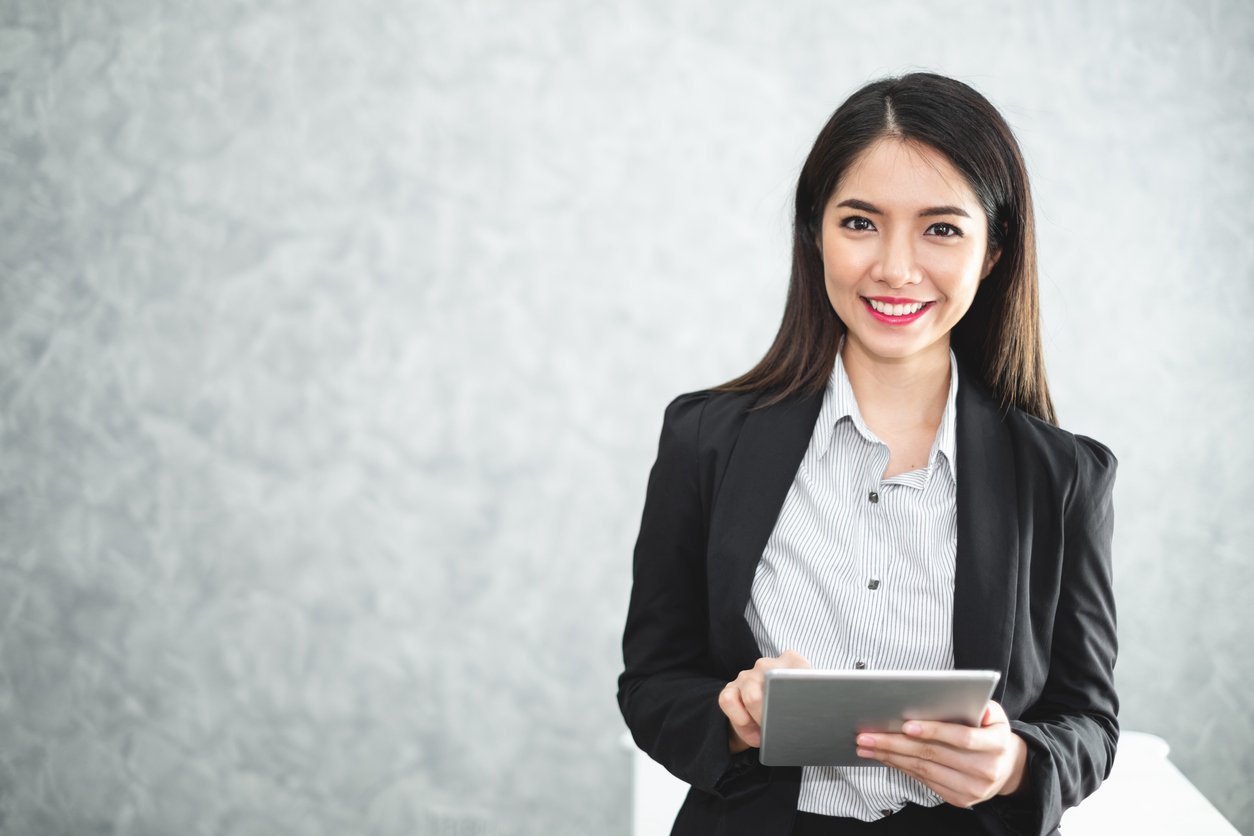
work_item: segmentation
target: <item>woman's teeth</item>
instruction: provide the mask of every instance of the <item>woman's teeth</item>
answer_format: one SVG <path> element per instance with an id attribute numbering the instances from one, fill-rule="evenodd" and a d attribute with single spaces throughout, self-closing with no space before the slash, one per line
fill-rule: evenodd
<path id="1" fill-rule="evenodd" d="M 891 316 L 902 316 L 916 313 L 924 307 L 926 303 L 922 302 L 907 304 L 888 304 L 872 299 L 866 300 L 874 310 L 883 314 Z"/>

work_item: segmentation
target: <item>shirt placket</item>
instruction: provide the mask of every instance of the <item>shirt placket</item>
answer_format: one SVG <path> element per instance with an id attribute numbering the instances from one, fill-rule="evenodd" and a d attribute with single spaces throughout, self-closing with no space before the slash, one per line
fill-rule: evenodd
<path id="1" fill-rule="evenodd" d="M 881 478 L 890 460 L 890 450 L 882 443 L 867 442 L 874 446 L 874 454 L 869 456 L 870 468 L 863 476 L 864 493 L 859 500 L 862 521 L 857 575 L 853 581 L 858 587 L 851 591 L 864 617 L 858 619 L 859 628 L 856 632 L 856 643 L 852 649 L 852 667 L 856 669 L 876 669 L 884 666 L 875 636 L 881 628 L 883 616 L 882 594 L 885 566 L 884 547 L 887 523 L 885 493 L 887 487 Z"/>

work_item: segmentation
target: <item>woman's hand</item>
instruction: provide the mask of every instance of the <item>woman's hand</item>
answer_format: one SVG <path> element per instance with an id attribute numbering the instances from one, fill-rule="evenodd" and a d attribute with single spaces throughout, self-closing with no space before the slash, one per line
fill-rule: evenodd
<path id="1" fill-rule="evenodd" d="M 969 808 L 996 795 L 1009 795 L 1019 788 L 1023 780 L 1028 746 L 1011 729 L 1005 712 L 997 702 L 989 701 L 979 729 L 957 724 L 929 721 L 908 721 L 903 728 L 903 733 L 864 733 L 857 736 L 858 754 L 863 757 L 874 758 L 919 780 L 952 805 Z"/>
<path id="2" fill-rule="evenodd" d="M 760 725 L 764 692 L 764 672 L 773 668 L 810 668 L 808 661 L 795 651 L 786 651 L 778 657 L 764 657 L 757 660 L 752 669 L 744 670 L 719 693 L 719 706 L 729 719 L 729 749 L 733 754 L 761 745 Z"/>

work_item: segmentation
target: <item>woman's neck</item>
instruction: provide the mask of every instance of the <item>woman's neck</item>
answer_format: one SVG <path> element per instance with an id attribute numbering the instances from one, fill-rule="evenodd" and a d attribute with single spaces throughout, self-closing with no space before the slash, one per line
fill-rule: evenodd
<path id="1" fill-rule="evenodd" d="M 870 429 L 878 435 L 895 435 L 903 431 L 925 429 L 934 434 L 942 416 L 949 389 L 950 365 L 948 339 L 941 340 L 923 351 L 908 358 L 888 359 L 873 356 L 858 342 L 847 337 L 841 351 L 841 357 L 861 414 Z"/>

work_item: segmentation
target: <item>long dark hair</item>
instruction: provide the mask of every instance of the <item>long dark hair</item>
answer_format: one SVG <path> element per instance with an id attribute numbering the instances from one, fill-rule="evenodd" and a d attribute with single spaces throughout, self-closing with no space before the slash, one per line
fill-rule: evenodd
<path id="1" fill-rule="evenodd" d="M 816 139 L 799 176 L 796 190 L 791 275 L 782 322 L 774 341 L 762 360 L 750 371 L 713 389 L 720 391 L 767 391 L 755 408 L 767 407 L 797 393 L 817 394 L 825 387 L 845 328 L 832 307 L 826 291 L 821 257 L 817 244 L 824 208 L 849 165 L 876 140 L 888 137 L 925 144 L 945 155 L 965 178 L 983 208 L 987 220 L 989 249 L 1002 251 L 989 276 L 981 283 L 971 307 L 951 332 L 951 346 L 963 367 L 974 371 L 1005 409 L 1013 406 L 1050 423 L 1057 423 L 1046 379 L 1041 343 L 1034 219 L 1029 182 L 1021 151 L 1007 122 L 984 96 L 960 81 L 932 73 L 913 73 L 875 81 L 859 89 L 835 111 Z"/>

